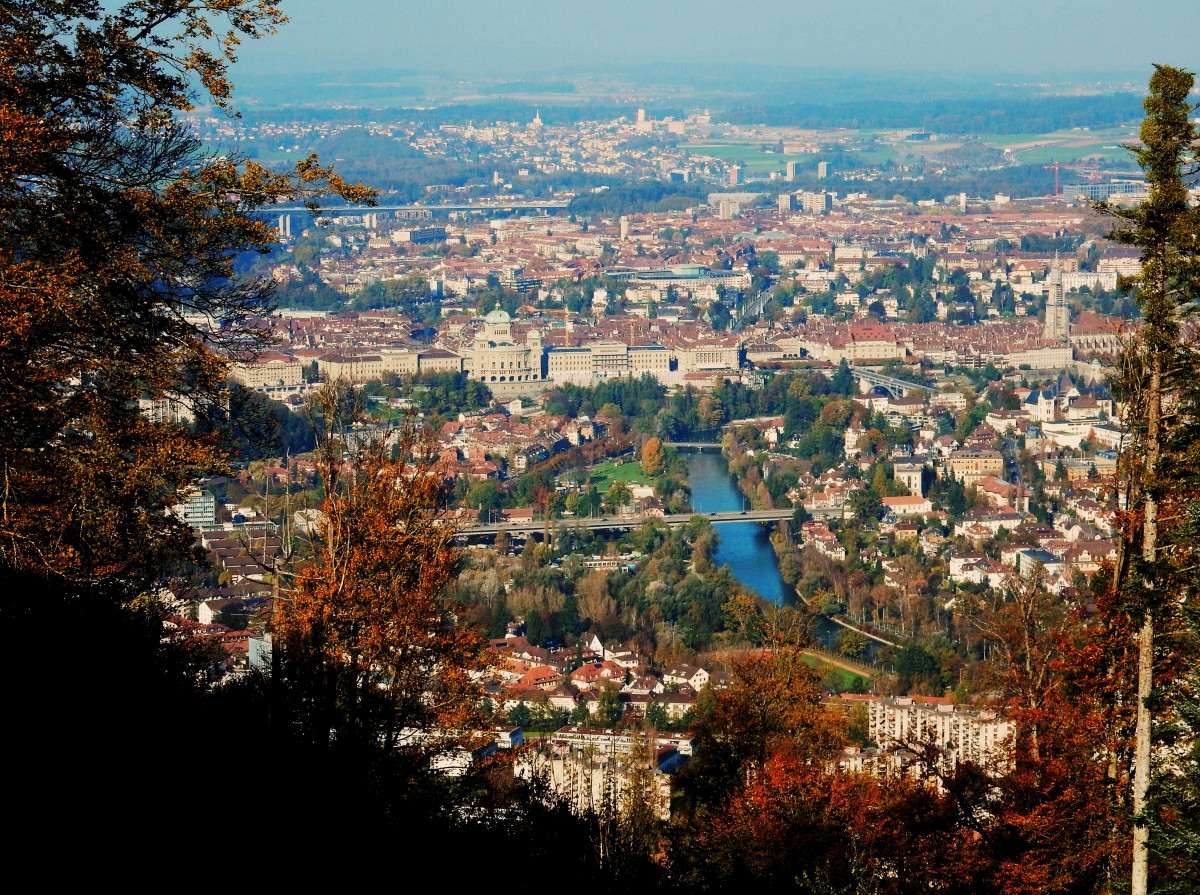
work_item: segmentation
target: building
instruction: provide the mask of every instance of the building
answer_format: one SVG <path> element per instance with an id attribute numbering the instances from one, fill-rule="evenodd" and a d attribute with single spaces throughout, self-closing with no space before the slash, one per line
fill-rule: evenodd
<path id="1" fill-rule="evenodd" d="M 546 378 L 557 384 L 572 384 L 587 388 L 602 380 L 625 377 L 638 378 L 647 373 L 662 381 L 667 379 L 671 371 L 671 358 L 669 350 L 659 345 L 630 346 L 616 341 L 599 341 L 577 347 L 550 346 L 546 352 Z"/>
<path id="2" fill-rule="evenodd" d="M 983 478 L 989 476 L 1004 476 L 1004 456 L 997 451 L 989 449 L 955 451 L 946 462 L 953 476 L 965 485 L 973 485 Z"/>
<path id="3" fill-rule="evenodd" d="M 999 772 L 1009 765 L 1013 725 L 993 711 L 965 709 L 954 705 L 948 698 L 910 696 L 891 699 L 873 699 L 867 702 L 869 736 L 885 753 L 902 751 L 918 755 L 924 747 L 932 747 L 938 751 L 938 761 L 942 770 L 950 770 L 965 761 Z"/>
<path id="4" fill-rule="evenodd" d="M 817 170 L 817 175 L 818 179 L 825 179 L 830 175 L 831 171 L 830 163 L 827 161 L 822 161 L 818 163 Z"/>
<path id="5" fill-rule="evenodd" d="M 326 381 L 344 380 L 354 383 L 359 383 L 380 380 L 386 374 L 390 373 L 411 375 L 419 372 L 419 354 L 413 351 L 399 350 L 369 354 L 353 355 L 331 354 L 317 358 L 318 371 Z"/>
<path id="6" fill-rule="evenodd" d="M 794 181 L 799 168 L 799 163 L 795 161 L 788 161 L 785 166 L 785 179 L 788 181 Z"/>
<path id="7" fill-rule="evenodd" d="M 271 394 L 290 392 L 298 390 L 303 385 L 303 366 L 296 358 L 273 352 L 261 355 L 255 358 L 235 363 L 230 369 L 230 378 L 247 388 Z"/>
<path id="8" fill-rule="evenodd" d="M 927 498 L 917 495 L 906 495 L 902 496 L 886 496 L 882 498 L 883 503 L 888 512 L 898 516 L 922 516 L 931 513 L 933 509 L 931 501 Z"/>
<path id="9" fill-rule="evenodd" d="M 216 525 L 216 504 L 215 497 L 211 492 L 194 487 L 185 492 L 183 501 L 172 508 L 172 512 L 192 529 L 210 528 Z"/>
<path id="10" fill-rule="evenodd" d="M 789 214 L 795 210 L 795 197 L 790 193 L 782 193 L 777 198 L 777 207 L 780 214 Z"/>
<path id="11" fill-rule="evenodd" d="M 561 729 L 551 736 L 541 750 L 525 752 L 514 767 L 515 775 L 524 778 L 538 778 L 546 782 L 552 790 L 564 798 L 573 811 L 582 812 L 593 810 L 604 801 L 606 792 L 614 793 L 619 801 L 631 787 L 646 787 L 643 798 L 648 798 L 656 815 L 663 820 L 669 819 L 671 790 L 669 774 L 692 754 L 691 736 L 663 734 L 640 740 L 632 736 L 609 730 L 571 727 Z"/>
<path id="12" fill-rule="evenodd" d="M 739 185 L 742 181 L 742 167 L 736 164 L 729 166 L 727 182 L 730 185 Z"/>
<path id="13" fill-rule="evenodd" d="M 810 214 L 821 214 L 827 212 L 832 209 L 832 194 L 822 191 L 815 192 L 809 191 L 805 191 L 800 194 L 800 201 L 804 212 Z"/>
<path id="14" fill-rule="evenodd" d="M 155 423 L 195 423 L 195 412 L 190 400 L 186 400 L 179 395 L 165 394 L 157 398 L 140 398 L 138 402 L 139 410 L 144 417 Z"/>
<path id="15" fill-rule="evenodd" d="M 476 335 L 471 348 L 465 351 L 464 367 L 473 379 L 486 383 L 493 393 L 502 396 L 512 396 L 537 392 L 545 387 L 545 376 L 543 370 L 543 346 L 540 330 L 530 329 L 523 344 L 513 340 L 511 315 L 497 307 L 486 315 L 482 326 Z"/>
<path id="16" fill-rule="evenodd" d="M 898 460 L 893 461 L 894 478 L 904 484 L 911 496 L 924 496 L 925 492 L 924 477 L 925 464 L 918 460 Z"/>
<path id="17" fill-rule="evenodd" d="M 392 237 L 393 242 L 400 244 L 427 245 L 443 243 L 446 239 L 446 228 L 438 226 L 410 228 L 399 229 L 393 232 Z"/>
<path id="18" fill-rule="evenodd" d="M 1043 334 L 1048 341 L 1059 343 L 1066 341 L 1069 335 L 1069 309 L 1065 300 L 1062 271 L 1057 259 L 1050 272 L 1047 283 L 1048 287 Z"/>

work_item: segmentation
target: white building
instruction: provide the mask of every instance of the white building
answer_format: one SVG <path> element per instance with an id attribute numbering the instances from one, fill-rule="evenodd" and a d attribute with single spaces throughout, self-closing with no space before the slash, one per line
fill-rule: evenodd
<path id="1" fill-rule="evenodd" d="M 518 343 L 513 339 L 510 314 L 497 307 L 486 315 L 483 326 L 477 334 L 471 348 L 465 351 L 464 366 L 472 378 L 487 384 L 494 394 L 508 396 L 536 392 L 545 387 L 542 365 L 543 346 L 541 332 L 536 329 L 530 330 L 524 343 Z"/>
<path id="2" fill-rule="evenodd" d="M 919 752 L 922 747 L 934 746 L 940 751 L 939 761 L 943 770 L 950 770 L 961 762 L 970 762 L 990 770 L 1001 771 L 1010 765 L 1014 725 L 992 710 L 970 710 L 956 706 L 947 699 L 909 696 L 886 699 L 872 699 L 867 703 L 869 736 L 885 753 L 898 751 Z"/>
<path id="3" fill-rule="evenodd" d="M 670 352 L 664 346 L 654 345 L 629 346 L 615 341 L 601 341 L 574 347 L 549 346 L 546 351 L 546 378 L 557 384 L 569 383 L 586 388 L 602 380 L 625 377 L 638 378 L 647 372 L 662 382 L 669 377 L 671 366 Z"/>

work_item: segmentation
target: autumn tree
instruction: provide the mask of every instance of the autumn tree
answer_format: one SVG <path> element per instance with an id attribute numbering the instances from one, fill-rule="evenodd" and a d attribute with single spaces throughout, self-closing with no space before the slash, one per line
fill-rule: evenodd
<path id="1" fill-rule="evenodd" d="M 966 895 L 985 890 L 990 861 L 974 826 L 975 817 L 954 794 L 940 794 L 920 781 L 897 774 L 880 780 L 866 774 L 838 773 L 795 756 L 773 756 L 757 775 L 697 833 L 697 841 L 689 851 L 672 853 L 681 882 L 692 892 L 916 893 L 934 891 Z"/>
<path id="2" fill-rule="evenodd" d="M 1045 571 L 1039 564 L 1027 579 L 1015 581 L 1005 587 L 963 596 L 965 616 L 987 643 L 989 657 L 982 683 L 993 696 L 992 705 L 1013 723 L 1013 733 L 1000 766 L 989 769 L 997 775 L 986 832 L 998 887 L 1003 891 L 1054 892 L 1103 890 L 1110 880 L 1123 874 L 1125 825 L 1121 820 L 1121 800 L 1114 799 L 1110 765 L 1116 762 L 1111 722 L 1103 706 L 1109 688 L 1095 680 L 1106 664 L 1099 649 L 1109 638 L 1102 625 L 1083 625 L 1078 610 L 1047 589 Z M 1047 825 L 1060 832 L 1051 843 L 1044 838 Z"/>
<path id="3" fill-rule="evenodd" d="M 1123 425 L 1132 438 L 1123 463 L 1127 511 L 1122 524 L 1114 582 L 1113 610 L 1129 618 L 1137 630 L 1136 726 L 1134 736 L 1132 807 L 1134 813 L 1131 888 L 1136 895 L 1149 891 L 1150 828 L 1148 795 L 1152 773 L 1155 721 L 1169 718 L 1171 668 L 1182 660 L 1176 638 L 1180 610 L 1194 589 L 1193 572 L 1178 560 L 1191 553 L 1184 524 L 1195 495 L 1195 469 L 1179 464 L 1190 446 L 1180 436 L 1193 433 L 1195 404 L 1189 398 L 1200 362 L 1193 341 L 1196 303 L 1200 296 L 1200 213 L 1190 202 L 1189 189 L 1196 181 L 1198 137 L 1189 96 L 1194 84 L 1193 73 L 1157 65 L 1150 81 L 1136 156 L 1147 177 L 1149 197 L 1131 208 L 1102 203 L 1101 210 L 1119 220 L 1111 238 L 1142 250 L 1142 270 L 1123 285 L 1134 289 L 1142 315 L 1142 328 L 1125 344 L 1121 360 L 1120 385 L 1125 406 Z"/>
<path id="4" fill-rule="evenodd" d="M 198 102 L 210 102 L 229 115 L 232 91 L 226 72 L 239 42 L 268 35 L 284 18 L 275 3 L 252 0 L 143 0 L 102 4 L 88 0 L 6 0 L 0 6 L 0 541 L 1 618 L 7 629 L 51 631 L 60 651 L 51 663 L 31 639 L 11 656 L 18 667 L 39 668 L 10 707 L 20 740 L 10 743 L 27 779 L 41 781 L 30 800 L 10 789 L 8 803 L 34 832 L 39 811 L 52 829 L 75 838 L 54 806 L 65 804 L 95 846 L 116 845 L 116 855 L 148 829 L 211 828 L 220 812 L 167 792 L 162 761 L 187 754 L 219 729 L 253 730 L 238 687 L 208 688 L 215 656 L 178 627 L 165 628 L 154 586 L 193 557 L 191 531 L 164 511 L 196 477 L 222 463 L 227 358 L 262 346 L 265 334 L 256 322 L 272 306 L 269 284 L 234 279 L 233 259 L 241 253 L 269 251 L 273 232 L 258 213 L 282 198 L 311 199 L 328 188 L 352 201 L 369 197 L 311 159 L 279 176 L 256 164 L 209 156 L 179 116 Z M 169 395 L 197 416 L 195 427 L 140 411 Z M 112 824 L 116 803 L 136 824 Z M 79 750 L 80 731 L 104 732 Z"/>
<path id="5" fill-rule="evenodd" d="M 459 568 L 453 528 L 441 514 L 447 494 L 446 483 L 433 467 L 436 452 L 414 432 L 405 431 L 393 447 L 382 437 L 366 438 L 350 450 L 341 435 L 351 387 L 337 383 L 316 395 L 325 424 L 315 461 L 326 492 L 313 562 L 301 568 L 290 593 L 283 594 L 275 623 L 280 657 L 278 672 L 290 727 L 284 734 L 320 751 L 328 750 L 369 763 L 387 763 L 398 753 L 411 756 L 416 767 L 468 734 L 476 724 L 481 695 L 470 675 L 481 653 L 479 634 L 457 623 L 446 593 Z"/>
<path id="6" fill-rule="evenodd" d="M 742 634 L 757 637 L 756 648 L 731 658 L 729 687 L 716 692 L 712 706 L 693 725 L 699 742 L 697 758 L 683 774 L 686 810 L 701 820 L 719 807 L 730 794 L 754 778 L 773 756 L 785 755 L 819 763 L 828 759 L 843 742 L 843 730 L 819 704 L 819 677 L 804 659 L 803 648 L 809 641 L 808 619 L 790 607 L 755 608 L 747 599 L 733 599 L 725 606 Z"/>
<path id="7" fill-rule="evenodd" d="M 641 464 L 642 472 L 648 476 L 658 476 L 662 471 L 664 458 L 662 441 L 657 437 L 651 437 L 643 444 L 641 455 Z"/>
<path id="8" fill-rule="evenodd" d="M 270 283 L 237 280 L 232 259 L 241 252 L 269 252 L 273 232 L 257 212 L 276 201 L 330 190 L 354 201 L 370 198 L 309 158 L 288 174 L 276 174 L 256 164 L 209 156 L 178 116 L 196 103 L 195 83 L 209 101 L 228 113 L 233 92 L 226 70 L 240 41 L 268 35 L 285 19 L 274 3 L 143 0 L 105 7 L 80 0 L 14 0 L 0 6 L 0 353 L 0 462 L 4 483 L 0 559 L 5 565 L 83 582 L 124 581 L 131 592 L 144 591 L 191 542 L 187 529 L 163 511 L 199 473 L 213 469 L 220 459 L 219 438 L 141 413 L 138 402 L 174 397 L 200 418 L 199 431 L 219 425 L 228 357 L 254 350 L 266 337 L 255 321 L 272 306 Z"/>

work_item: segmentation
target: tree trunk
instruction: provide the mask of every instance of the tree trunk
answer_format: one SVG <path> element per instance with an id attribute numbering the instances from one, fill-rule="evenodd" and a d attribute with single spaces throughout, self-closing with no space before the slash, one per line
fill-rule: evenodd
<path id="1" fill-rule="evenodd" d="M 1146 895 L 1148 888 L 1148 819 L 1144 816 L 1151 773 L 1151 752 L 1152 720 L 1148 703 L 1153 684 L 1154 621 L 1150 608 L 1145 608 L 1138 642 L 1137 718 L 1135 731 L 1133 797 L 1134 824 L 1131 881 L 1131 895 Z M 1145 492 L 1142 556 L 1148 571 L 1152 570 L 1157 556 L 1158 521 L 1157 517 L 1156 480 L 1161 452 L 1161 423 L 1162 395 L 1161 356 L 1152 349 L 1146 405 L 1146 456 L 1143 482 Z M 1146 586 L 1153 587 L 1153 579 Z"/>

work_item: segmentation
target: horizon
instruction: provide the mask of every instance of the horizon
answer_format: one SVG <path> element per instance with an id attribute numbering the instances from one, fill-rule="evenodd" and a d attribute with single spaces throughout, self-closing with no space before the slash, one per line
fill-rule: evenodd
<path id="1" fill-rule="evenodd" d="M 1065 0 L 1052 6 L 1029 0 L 985 7 L 934 0 L 916 0 L 903 6 L 880 0 L 861 0 L 853 5 L 810 3 L 801 8 L 781 0 L 750 0 L 735 11 L 712 0 L 611 0 L 604 4 L 518 0 L 502 5 L 469 0 L 448 0 L 437 6 L 379 0 L 344 0 L 338 7 L 340 26 L 330 27 L 327 6 L 314 0 L 291 0 L 282 4 L 290 19 L 272 38 L 244 43 L 234 70 L 242 79 L 306 74 L 328 76 L 403 69 L 421 76 L 478 78 L 549 77 L 658 66 L 703 67 L 711 72 L 739 67 L 879 76 L 900 74 L 981 78 L 1142 80 L 1155 63 L 1196 70 L 1200 59 L 1193 36 L 1200 32 L 1200 5 L 1188 0 L 1147 0 L 1138 6 L 1138 18 L 1126 18 L 1118 4 Z"/>

